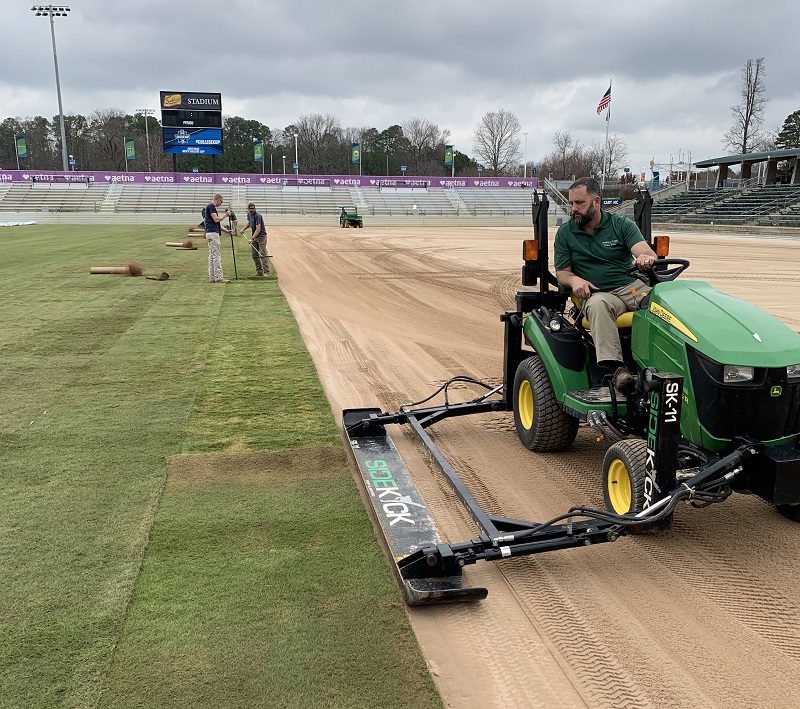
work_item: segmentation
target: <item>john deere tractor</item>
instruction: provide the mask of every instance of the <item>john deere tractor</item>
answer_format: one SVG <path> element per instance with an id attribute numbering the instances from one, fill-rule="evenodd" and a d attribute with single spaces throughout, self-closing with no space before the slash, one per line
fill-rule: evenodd
<path id="1" fill-rule="evenodd" d="M 363 221 L 361 215 L 358 214 L 357 207 L 354 205 L 347 205 L 340 207 L 340 227 L 343 228 L 349 227 L 358 228 L 363 228 Z"/>
<path id="2" fill-rule="evenodd" d="M 531 350 L 512 349 L 510 356 L 517 361 L 510 388 L 517 434 L 525 446 L 536 452 L 565 450 L 572 444 L 580 423 L 586 423 L 613 443 L 606 453 L 601 477 L 607 509 L 621 514 L 637 512 L 653 504 L 683 476 L 703 470 L 738 450 L 747 451 L 741 461 L 741 470 L 726 483 L 731 490 L 756 493 L 788 517 L 800 521 L 800 335 L 769 314 L 702 281 L 675 279 L 691 265 L 684 259 L 659 258 L 650 272 L 629 272 L 654 288 L 639 302 L 637 310 L 621 315 L 617 322 L 627 365 L 637 376 L 636 385 L 626 396 L 616 392 L 606 372 L 598 368 L 589 324 L 556 283 L 547 266 L 546 214 L 532 241 L 526 243 L 523 285 L 539 285 L 538 291 L 517 293 L 521 313 L 506 316 L 520 321 L 522 337 Z M 649 210 L 653 199 L 645 192 L 639 194 L 636 206 L 637 223 L 660 258 L 668 254 L 668 237 L 651 238 Z M 534 205 L 535 216 L 542 213 L 542 203 Z"/>

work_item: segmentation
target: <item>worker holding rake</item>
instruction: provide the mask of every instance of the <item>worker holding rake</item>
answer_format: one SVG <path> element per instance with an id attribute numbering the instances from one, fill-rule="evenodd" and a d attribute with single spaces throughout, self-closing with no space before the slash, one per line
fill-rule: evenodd
<path id="1" fill-rule="evenodd" d="M 208 243 L 209 253 L 208 269 L 209 281 L 213 283 L 224 283 L 228 282 L 223 275 L 221 260 L 220 241 L 221 230 L 231 235 L 232 231 L 221 224 L 224 218 L 230 215 L 230 208 L 226 210 L 221 216 L 216 209 L 221 206 L 223 199 L 222 195 L 217 193 L 213 196 L 212 201 L 205 207 L 205 235 Z"/>
<path id="2" fill-rule="evenodd" d="M 248 228 L 251 230 L 252 238 L 247 240 L 251 245 L 252 256 L 255 263 L 256 271 L 256 276 L 269 276 L 269 266 L 266 247 L 267 239 L 267 234 L 262 215 L 256 211 L 255 203 L 251 202 L 248 204 L 247 225 L 242 228 L 242 236 Z"/>

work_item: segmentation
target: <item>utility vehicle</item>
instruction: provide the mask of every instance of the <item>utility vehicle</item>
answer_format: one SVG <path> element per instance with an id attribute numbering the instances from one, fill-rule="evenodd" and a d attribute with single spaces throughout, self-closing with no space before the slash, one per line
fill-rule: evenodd
<path id="1" fill-rule="evenodd" d="M 363 223 L 362 216 L 358 214 L 357 207 L 354 205 L 346 205 L 340 207 L 340 227 L 343 228 L 349 227 L 358 228 L 363 228 Z"/>

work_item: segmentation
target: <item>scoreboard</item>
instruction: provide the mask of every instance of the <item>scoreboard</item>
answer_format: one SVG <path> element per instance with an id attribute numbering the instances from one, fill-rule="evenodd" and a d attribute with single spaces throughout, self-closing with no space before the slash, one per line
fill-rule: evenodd
<path id="1" fill-rule="evenodd" d="M 165 154 L 194 154 L 223 155 L 221 93 L 174 92 L 161 91 L 160 96 L 164 151 Z"/>

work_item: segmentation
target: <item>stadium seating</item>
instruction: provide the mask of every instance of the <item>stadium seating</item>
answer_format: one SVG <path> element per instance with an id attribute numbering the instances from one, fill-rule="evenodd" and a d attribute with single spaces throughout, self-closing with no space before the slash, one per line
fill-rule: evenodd
<path id="1" fill-rule="evenodd" d="M 530 225 L 531 189 L 493 188 L 357 187 L 328 185 L 302 186 L 250 184 L 213 185 L 208 183 L 178 184 L 77 183 L 59 184 L 43 183 L 7 183 L 0 185 L 0 213 L 11 213 L 50 222 L 113 221 L 136 223 L 198 223 L 203 208 L 215 192 L 220 192 L 243 220 L 248 202 L 252 201 L 273 224 L 310 223 L 336 226 L 342 205 L 354 205 L 365 218 L 365 225 L 401 223 L 409 217 L 420 217 L 420 224 L 475 224 Z M 672 195 L 653 204 L 653 222 L 726 225 L 743 228 L 748 226 L 800 228 L 800 185 L 771 185 L 743 189 L 695 189 Z M 566 216 L 553 205 L 553 225 Z M 626 210 L 624 204 L 616 210 Z"/>

